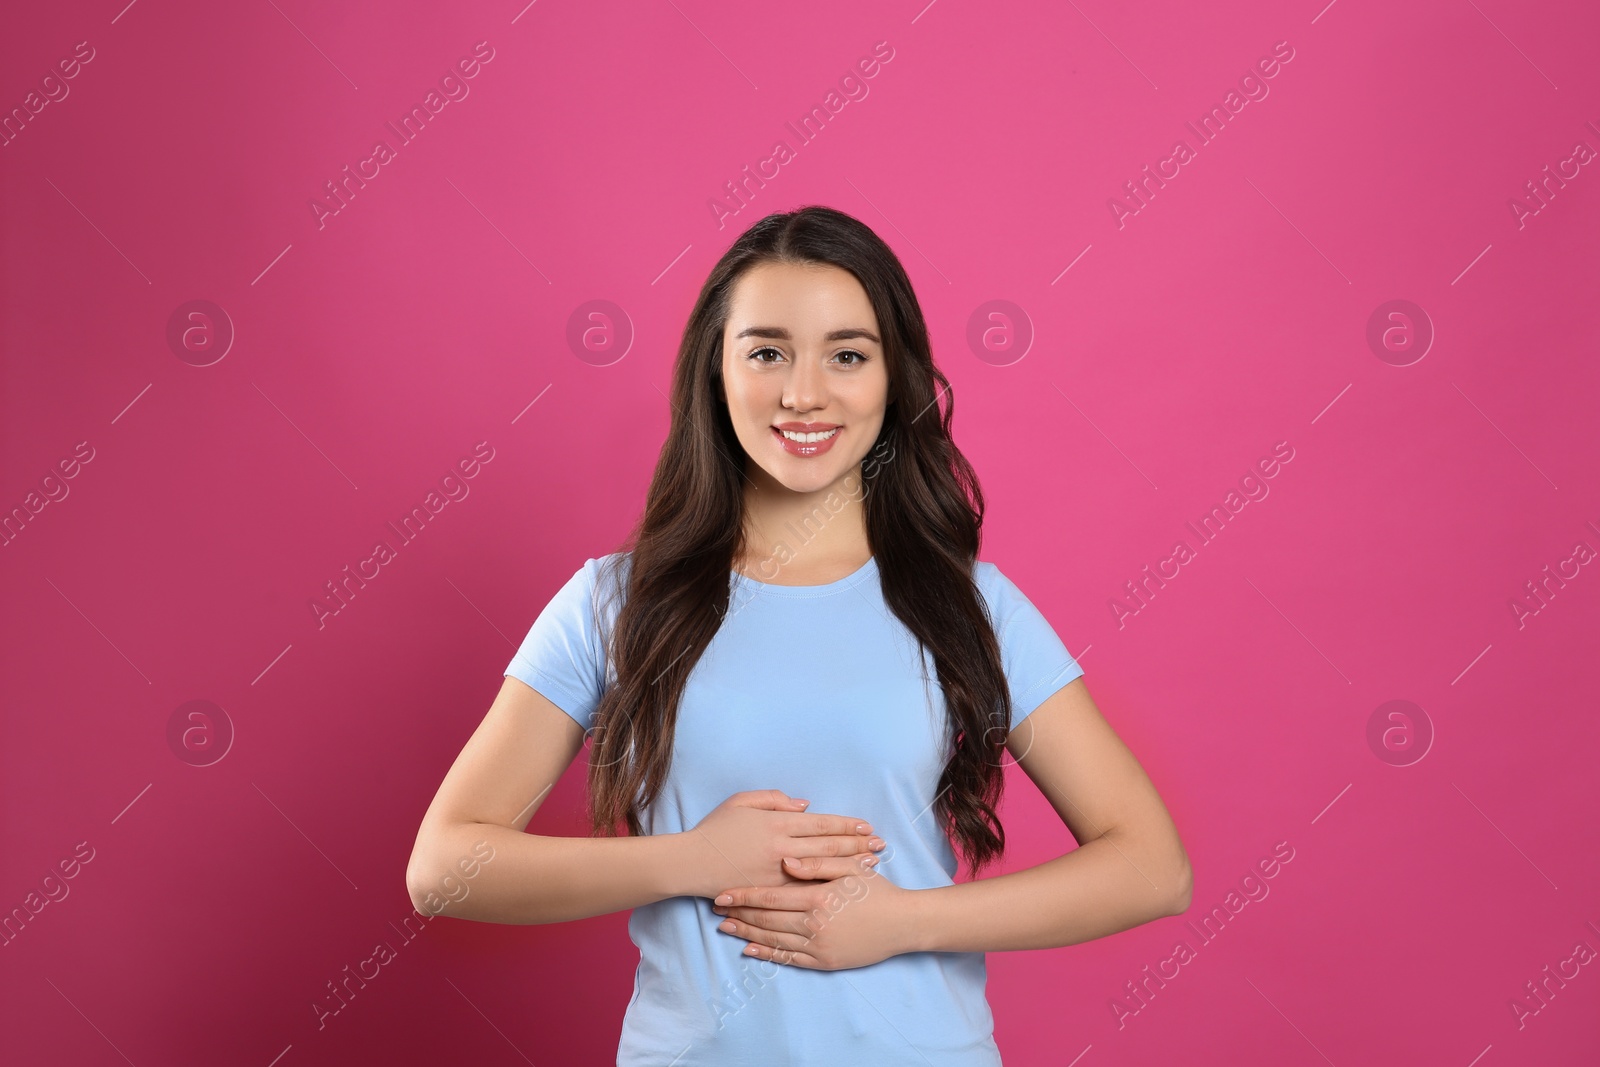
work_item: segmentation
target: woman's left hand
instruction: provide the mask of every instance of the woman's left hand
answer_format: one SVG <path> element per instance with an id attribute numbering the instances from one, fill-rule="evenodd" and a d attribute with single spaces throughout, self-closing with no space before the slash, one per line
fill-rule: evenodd
<path id="1" fill-rule="evenodd" d="M 860 872 L 818 883 L 771 887 L 744 886 L 727 890 L 715 898 L 712 911 L 728 918 L 718 929 L 750 942 L 743 952 L 746 956 L 814 969 L 831 970 L 865 966 L 911 950 L 911 896 L 917 891 L 900 888 L 871 867 L 862 867 Z M 806 877 L 804 860 L 798 867 L 785 860 L 784 869 L 795 877 Z"/>

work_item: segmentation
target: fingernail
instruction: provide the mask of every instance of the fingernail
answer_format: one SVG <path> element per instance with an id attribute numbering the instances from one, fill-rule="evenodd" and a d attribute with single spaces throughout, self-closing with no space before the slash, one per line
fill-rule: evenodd
<path id="1" fill-rule="evenodd" d="M 800 806 L 804 807 L 809 805 L 809 800 L 795 798 L 795 803 L 799 804 Z"/>
<path id="2" fill-rule="evenodd" d="M 856 826 L 856 832 L 864 834 L 869 834 L 873 831 L 868 823 L 858 823 Z"/>
<path id="3" fill-rule="evenodd" d="M 871 842 L 870 847 L 875 851 L 882 850 L 885 846 L 885 841 L 874 837 Z"/>
<path id="4" fill-rule="evenodd" d="M 783 861 L 784 863 L 795 867 L 801 866 L 798 860 L 790 857 L 785 857 Z"/>
<path id="5" fill-rule="evenodd" d="M 732 897 L 728 894 L 721 894 L 715 898 L 715 903 L 719 905 L 730 905 L 732 902 Z"/>
<path id="6" fill-rule="evenodd" d="M 876 856 L 869 856 L 863 861 L 864 865 L 869 867 L 876 866 L 879 861 Z"/>

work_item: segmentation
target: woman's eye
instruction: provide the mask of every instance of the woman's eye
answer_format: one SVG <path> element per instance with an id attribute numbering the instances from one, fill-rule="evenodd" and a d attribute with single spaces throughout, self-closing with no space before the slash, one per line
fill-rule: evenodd
<path id="1" fill-rule="evenodd" d="M 784 352 L 771 346 L 764 346 L 750 352 L 746 358 L 752 361 L 769 364 L 777 361 L 763 357 L 766 353 L 784 359 Z M 835 358 L 849 366 L 857 366 L 869 361 L 868 357 L 856 350 L 844 350 L 836 354 Z M 844 357 L 855 357 L 851 361 Z"/>

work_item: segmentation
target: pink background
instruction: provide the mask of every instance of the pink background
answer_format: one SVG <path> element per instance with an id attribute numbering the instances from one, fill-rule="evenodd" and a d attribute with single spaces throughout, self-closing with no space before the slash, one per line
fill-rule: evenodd
<path id="1" fill-rule="evenodd" d="M 886 237 L 911 272 L 957 400 L 955 430 L 989 494 L 986 550 L 1082 657 L 1093 696 L 1160 787 L 1197 869 L 1191 912 L 1077 947 L 989 956 L 997 1037 L 1008 1064 L 1580 1064 L 1600 1057 L 1600 972 L 1566 959 L 1600 946 L 1600 869 L 1593 831 L 1600 568 L 1568 559 L 1600 548 L 1595 367 L 1600 166 L 1561 162 L 1600 147 L 1599 17 L 1582 3 L 1260 4 L 715 4 L 213 4 L 109 1 L 14 10 L 0 45 L 0 107 L 19 107 L 81 40 L 94 55 L 0 150 L 3 215 L 3 511 L 56 498 L 7 531 L 0 556 L 6 725 L 2 909 L 60 892 L 0 948 L 6 1062 L 79 1064 L 610 1063 L 637 961 L 621 913 L 549 928 L 437 920 L 406 942 L 404 867 L 423 808 L 500 685 L 502 667 L 544 603 L 586 558 L 613 550 L 638 511 L 665 427 L 669 363 L 698 284 L 736 234 L 768 212 L 819 202 L 853 213 Z M 311 605 L 481 442 L 493 456 L 413 542 L 321 625 Z M 1049 859 L 1071 840 L 1027 778 L 1013 769 L 1006 812 L 1013 869 Z M 481 40 L 494 54 L 410 144 L 388 129 Z M 1294 457 L 1203 547 L 1189 529 L 1281 441 Z M 1188 130 L 1283 40 L 1294 53 L 1209 144 Z M 784 125 L 819 104 L 880 40 L 893 54 L 808 144 Z M 397 155 L 321 227 L 308 204 L 382 137 Z M 1182 137 L 1196 155 L 1120 225 L 1108 203 Z M 314 1003 L 385 940 L 397 956 L 319 1030 Z M 1368 345 L 1368 321 L 1389 300 L 1409 301 L 1429 349 Z M 583 768 L 574 765 L 532 824 L 536 833 L 577 833 Z M 236 335 L 220 360 L 204 325 L 174 347 L 168 325 L 194 299 L 217 305 Z M 783 138 L 795 155 L 741 206 L 724 188 Z M 1196 555 L 1140 607 L 1124 589 L 1183 539 Z M 1195 956 L 1141 1005 L 1125 987 L 1184 940 Z M 1029 349 L 967 343 L 996 299 Z M 622 309 L 596 349 L 567 340 L 592 300 Z M 1243 886 L 1261 892 L 1207 942 L 1194 929 Z M 196 699 L 215 705 L 207 732 L 168 740 L 175 713 Z M 1375 712 L 1392 699 L 1416 705 L 1407 725 L 1369 742 Z M 1573 975 L 1541 1004 L 1524 988 L 1548 967 Z M 1263 883 L 1248 877 L 1281 841 L 1294 857 Z M 49 878 L 80 844 L 91 857 L 65 882 Z M 52 478 L 81 441 L 92 458 Z"/>

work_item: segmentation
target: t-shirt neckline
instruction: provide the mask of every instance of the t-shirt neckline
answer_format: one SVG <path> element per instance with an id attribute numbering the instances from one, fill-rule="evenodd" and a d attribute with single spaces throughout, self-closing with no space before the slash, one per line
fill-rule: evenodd
<path id="1" fill-rule="evenodd" d="M 877 563 L 875 553 L 860 567 L 850 574 L 831 582 L 819 585 L 782 585 L 764 582 L 750 577 L 735 570 L 729 570 L 732 580 L 764 595 L 805 598 L 831 595 L 865 581 L 877 572 Z"/>

